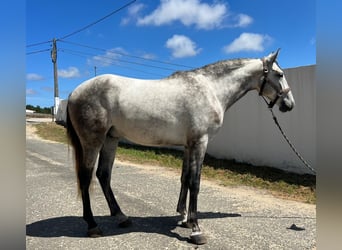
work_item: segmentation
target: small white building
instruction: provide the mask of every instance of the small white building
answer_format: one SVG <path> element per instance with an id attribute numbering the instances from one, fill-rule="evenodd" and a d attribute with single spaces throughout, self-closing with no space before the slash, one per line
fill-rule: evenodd
<path id="1" fill-rule="evenodd" d="M 67 110 L 67 105 L 68 99 L 64 99 L 66 100 L 60 100 L 56 115 L 55 120 L 56 123 L 60 125 L 65 126 L 66 124 L 66 117 L 67 113 L 66 108 Z"/>
<path id="2" fill-rule="evenodd" d="M 36 112 L 33 110 L 26 109 L 26 114 L 32 114 Z"/>

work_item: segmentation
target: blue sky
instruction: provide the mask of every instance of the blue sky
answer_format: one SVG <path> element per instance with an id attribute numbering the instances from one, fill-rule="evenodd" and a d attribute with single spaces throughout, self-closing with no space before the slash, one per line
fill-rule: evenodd
<path id="1" fill-rule="evenodd" d="M 131 1 L 95 0 L 78 1 L 62 0 L 55 1 L 33 0 L 26 2 L 26 103 L 43 107 L 52 107 L 54 102 L 53 83 L 53 67 L 50 56 L 51 42 L 53 38 L 60 39 L 57 41 L 58 55 L 59 95 L 61 99 L 66 99 L 69 93 L 83 81 L 95 75 L 95 66 L 97 74 L 110 73 L 139 78 L 150 79 L 163 78 L 178 70 L 185 70 L 198 67 L 221 60 L 236 58 L 260 58 L 281 47 L 281 52 L 278 59 L 280 65 L 285 68 L 316 64 L 316 32 L 315 1 L 309 0 L 294 1 L 246 0 L 227 1 L 223 0 L 160 0 L 136 1 L 127 7 L 103 20 L 77 33 L 73 33 L 102 18 Z"/>

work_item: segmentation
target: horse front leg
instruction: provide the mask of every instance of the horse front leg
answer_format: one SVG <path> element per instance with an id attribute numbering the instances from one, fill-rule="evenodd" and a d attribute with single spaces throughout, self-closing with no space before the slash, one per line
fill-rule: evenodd
<path id="1" fill-rule="evenodd" d="M 185 227 L 189 227 L 188 223 L 187 222 L 187 216 L 186 203 L 189 186 L 190 177 L 189 164 L 189 152 L 188 147 L 184 147 L 184 151 L 181 180 L 181 187 L 177 208 L 177 212 L 179 212 L 180 213 L 182 218 L 181 222 L 181 226 Z"/>
<path id="2" fill-rule="evenodd" d="M 189 186 L 190 192 L 189 209 L 188 220 L 188 224 L 191 225 L 192 231 L 190 238 L 193 243 L 198 245 L 205 244 L 207 240 L 200 228 L 198 222 L 197 207 L 198 197 L 200 186 L 201 170 L 205 154 L 207 147 L 208 140 L 208 136 L 203 136 L 200 140 L 194 142 L 190 150 L 190 163 L 189 161 L 190 169 L 190 181 Z"/>

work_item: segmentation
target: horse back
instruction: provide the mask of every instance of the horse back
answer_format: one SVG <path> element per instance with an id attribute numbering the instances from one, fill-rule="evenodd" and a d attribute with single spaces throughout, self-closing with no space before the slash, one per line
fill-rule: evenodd
<path id="1" fill-rule="evenodd" d="M 115 132 L 114 136 L 124 137 L 134 142 L 145 145 L 186 145 L 189 138 L 214 131 L 221 126 L 223 118 L 223 113 L 216 98 L 210 90 L 204 83 L 197 82 L 193 79 L 190 83 L 180 79 L 144 80 L 121 77 L 113 75 L 104 75 L 87 81 L 79 86 L 70 97 L 72 103 L 78 103 L 77 106 L 83 107 L 78 113 L 83 117 L 79 120 L 92 120 L 97 119 L 98 123 L 102 123 L 109 131 L 110 126 L 115 128 Z"/>

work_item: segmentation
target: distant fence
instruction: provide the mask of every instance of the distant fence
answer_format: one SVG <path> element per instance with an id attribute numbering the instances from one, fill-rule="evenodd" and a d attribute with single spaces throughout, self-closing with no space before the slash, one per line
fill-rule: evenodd
<path id="1" fill-rule="evenodd" d="M 216 158 L 229 159 L 234 159 L 241 162 L 249 163 L 253 165 L 261 165 L 279 168 L 287 171 L 299 173 L 310 173 L 293 152 L 282 136 L 280 132 L 274 123 L 271 115 L 265 103 L 258 95 L 256 91 L 252 91 L 236 103 L 226 112 L 223 126 L 215 137 L 209 142 L 208 149 L 208 153 Z M 314 168 L 316 168 L 316 160 L 315 156 L 316 146 L 316 100 L 315 65 L 312 65 L 284 70 L 286 78 L 292 90 L 296 105 L 292 111 L 286 113 L 282 113 L 278 110 L 278 106 L 274 106 L 274 112 L 285 132 L 300 153 L 308 162 Z M 62 125 L 66 118 L 66 110 L 67 100 L 62 100 L 57 115 L 57 120 Z"/>
<path id="2" fill-rule="evenodd" d="M 51 114 L 35 113 L 30 113 L 26 112 L 26 117 L 29 118 L 51 118 L 52 121 L 53 119 L 53 115 Z"/>
<path id="3" fill-rule="evenodd" d="M 213 138 L 208 147 L 208 153 L 216 158 L 234 159 L 238 161 L 245 162 L 255 165 L 264 165 L 279 168 L 287 171 L 301 173 L 310 173 L 303 165 L 283 138 L 280 132 L 274 123 L 271 115 L 264 102 L 255 91 L 249 93 L 235 104 L 226 112 L 223 126 L 217 135 Z M 274 106 L 274 112 L 285 132 L 303 157 L 309 162 L 312 167 L 316 169 L 316 160 L 315 156 L 316 146 L 316 94 L 315 71 L 315 65 L 285 69 L 286 78 L 292 90 L 296 105 L 292 111 L 286 113 L 282 113 L 278 110 L 278 106 Z"/>

